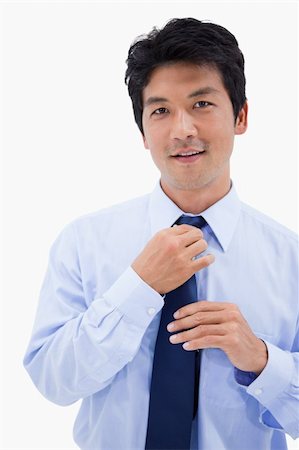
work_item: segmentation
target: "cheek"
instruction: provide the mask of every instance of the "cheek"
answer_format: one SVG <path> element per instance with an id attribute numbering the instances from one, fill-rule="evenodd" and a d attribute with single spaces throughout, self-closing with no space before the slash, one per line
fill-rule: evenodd
<path id="1" fill-rule="evenodd" d="M 147 146 L 150 150 L 155 151 L 160 148 L 162 148 L 165 143 L 165 134 L 163 128 L 156 123 L 154 125 L 148 126 L 144 129 L 144 141 Z"/>
<path id="2" fill-rule="evenodd" d="M 219 145 L 224 150 L 233 143 L 234 139 L 234 123 L 230 120 L 231 118 L 229 114 L 228 118 L 218 117 L 216 116 L 214 120 L 210 122 L 209 131 L 209 137 L 210 141 L 215 143 Z"/>

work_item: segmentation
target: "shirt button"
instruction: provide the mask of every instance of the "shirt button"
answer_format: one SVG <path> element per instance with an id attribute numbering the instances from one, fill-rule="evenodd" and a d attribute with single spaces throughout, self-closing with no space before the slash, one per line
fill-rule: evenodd
<path id="1" fill-rule="evenodd" d="M 262 394 L 263 390 L 262 388 L 257 388 L 256 390 L 255 388 L 254 394 L 258 396 Z"/>
<path id="2" fill-rule="evenodd" d="M 155 314 L 156 310 L 155 308 L 151 307 L 147 309 L 148 316 L 149 315 L 151 316 Z"/>

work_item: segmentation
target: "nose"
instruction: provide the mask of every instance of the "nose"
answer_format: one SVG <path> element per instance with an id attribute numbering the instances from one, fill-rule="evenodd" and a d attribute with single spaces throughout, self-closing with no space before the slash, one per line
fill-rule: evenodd
<path id="1" fill-rule="evenodd" d="M 193 118 L 191 115 L 184 111 L 181 111 L 174 116 L 173 121 L 171 125 L 171 139 L 178 139 L 183 140 L 188 138 L 189 137 L 193 137 L 197 135 L 197 130 L 194 123 Z"/>

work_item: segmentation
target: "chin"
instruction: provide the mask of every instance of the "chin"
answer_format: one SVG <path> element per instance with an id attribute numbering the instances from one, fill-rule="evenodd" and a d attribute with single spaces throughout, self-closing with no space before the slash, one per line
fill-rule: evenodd
<path id="1" fill-rule="evenodd" d="M 188 179 L 184 179 L 186 180 L 175 180 L 170 184 L 174 189 L 179 190 L 188 191 L 199 190 L 203 188 L 206 184 L 204 180 L 200 180 L 196 179 L 197 180 Z"/>

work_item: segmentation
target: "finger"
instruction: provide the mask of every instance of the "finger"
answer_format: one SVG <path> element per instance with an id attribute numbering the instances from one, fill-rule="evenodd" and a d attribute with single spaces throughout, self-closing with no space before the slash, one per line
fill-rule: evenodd
<path id="1" fill-rule="evenodd" d="M 190 245 L 186 248 L 186 256 L 191 259 L 198 255 L 199 255 L 206 250 L 207 250 L 208 246 L 207 242 L 203 239 L 200 239 Z"/>
<path id="2" fill-rule="evenodd" d="M 225 343 L 224 337 L 222 336 L 209 335 L 204 337 L 185 342 L 183 345 L 183 348 L 188 351 L 192 351 L 197 350 L 208 348 L 219 348 L 223 350 Z"/>
<path id="3" fill-rule="evenodd" d="M 175 319 L 181 318 L 194 314 L 198 312 L 217 311 L 225 310 L 228 306 L 233 304 L 222 302 L 218 302 L 206 301 L 202 300 L 196 302 L 190 303 L 177 310 L 174 314 Z M 193 261 L 195 263 L 199 261 L 204 259 L 207 255 L 197 260 Z"/>
<path id="4" fill-rule="evenodd" d="M 231 315 L 225 311 L 218 311 L 214 312 L 204 312 L 196 313 L 190 316 L 184 317 L 186 318 L 176 320 L 167 325 L 167 330 L 173 333 L 179 331 L 184 330 L 188 330 L 195 327 L 201 326 L 208 325 L 208 326 L 213 325 L 223 324 L 231 321 Z"/>
<path id="5" fill-rule="evenodd" d="M 192 233 L 202 238 L 203 236 L 203 232 L 198 228 L 191 225 L 185 224 L 181 224 L 183 225 L 175 225 L 170 229 L 174 230 L 174 234 L 179 235 L 184 235 L 191 232 Z"/>
<path id="6" fill-rule="evenodd" d="M 207 254 L 191 261 L 191 266 L 190 266 L 193 272 L 194 273 L 195 273 L 207 267 L 212 264 L 215 260 L 215 256 L 211 254 Z"/>
<path id="7" fill-rule="evenodd" d="M 220 325 L 205 325 L 196 327 L 179 333 L 173 334 L 169 337 L 170 343 L 177 344 L 186 342 L 201 338 L 205 336 L 217 335 L 224 336 L 227 332 L 227 327 L 221 323 Z"/>
<path id="8" fill-rule="evenodd" d="M 197 241 L 203 240 L 203 234 L 201 230 L 197 228 L 193 227 L 192 228 L 192 229 L 185 233 L 180 235 L 179 238 L 181 242 L 184 247 L 188 247 L 194 243 L 199 242 Z"/>

